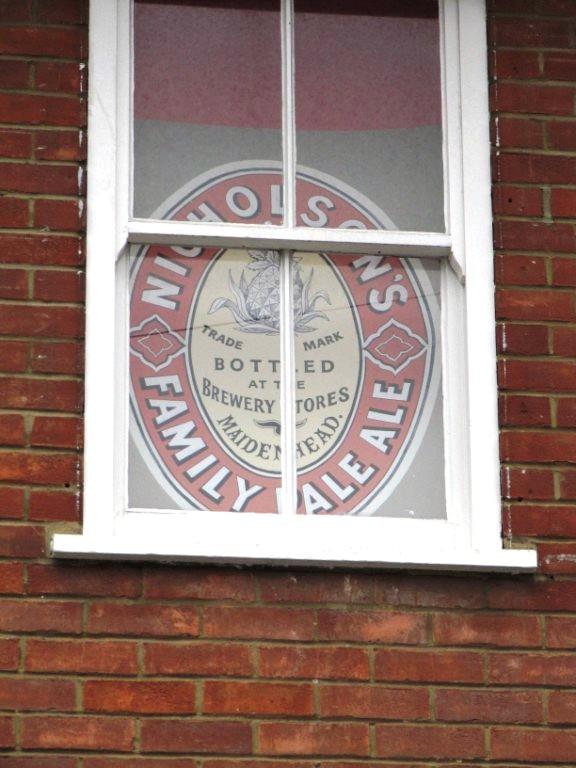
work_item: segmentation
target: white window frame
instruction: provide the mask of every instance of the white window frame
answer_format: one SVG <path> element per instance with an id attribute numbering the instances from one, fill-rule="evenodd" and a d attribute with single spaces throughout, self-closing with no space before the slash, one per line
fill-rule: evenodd
<path id="1" fill-rule="evenodd" d="M 82 535 L 56 534 L 53 539 L 54 556 L 308 565 L 431 568 L 446 570 L 532 570 L 537 566 L 534 550 L 504 549 L 501 533 L 494 302 L 486 24 L 485 0 L 440 0 L 446 233 L 315 229 L 298 227 L 143 220 L 131 218 L 131 0 L 96 0 L 90 8 L 87 240 L 87 305 L 84 518 Z M 127 507 L 128 382 L 127 342 L 128 334 L 128 247 L 130 243 L 262 247 L 284 250 L 336 251 L 444 259 L 441 294 L 442 369 L 446 455 L 445 470 L 447 520 L 429 520 L 312 516 L 164 510 L 130 511 Z M 288 223 L 294 220 L 294 130 L 291 68 L 293 12 L 290 0 L 282 0 L 285 205 Z M 284 275 L 283 314 L 288 317 L 290 283 Z M 290 359 L 292 335 L 282 333 L 283 353 Z M 290 470 L 293 450 L 283 450 L 283 467 Z M 283 445 L 290 445 L 292 430 L 284 429 Z M 287 488 L 288 502 L 292 505 L 294 489 Z M 289 405 L 285 423 L 294 424 Z"/>

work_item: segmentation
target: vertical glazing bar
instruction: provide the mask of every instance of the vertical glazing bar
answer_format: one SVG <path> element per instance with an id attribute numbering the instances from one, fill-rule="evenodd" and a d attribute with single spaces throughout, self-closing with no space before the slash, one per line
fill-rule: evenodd
<path id="1" fill-rule="evenodd" d="M 296 161 L 295 114 L 294 73 L 294 37 L 293 33 L 294 17 L 294 11 L 293 0 L 281 0 L 282 48 L 282 100 L 283 178 L 284 226 L 290 227 L 295 225 L 295 202 L 296 196 L 295 189 L 296 181 L 295 177 Z"/>
<path id="2" fill-rule="evenodd" d="M 297 506 L 296 485 L 296 436 L 295 413 L 295 362 L 293 316 L 293 289 L 291 255 L 290 251 L 282 251 L 280 255 L 281 262 L 280 279 L 280 316 L 281 324 L 280 328 L 281 344 L 281 386 L 280 390 L 281 406 L 281 456 L 282 488 L 280 510 L 280 514 L 295 514 Z"/>

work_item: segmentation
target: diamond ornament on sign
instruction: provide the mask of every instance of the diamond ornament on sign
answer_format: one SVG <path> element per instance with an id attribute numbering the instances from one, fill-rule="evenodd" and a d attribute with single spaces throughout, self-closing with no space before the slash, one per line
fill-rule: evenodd
<path id="1" fill-rule="evenodd" d="M 417 334 L 412 332 L 410 328 L 392 319 L 365 340 L 364 349 L 367 357 L 380 368 L 397 374 L 413 361 L 422 355 L 426 350 L 428 346 L 424 340 Z"/>

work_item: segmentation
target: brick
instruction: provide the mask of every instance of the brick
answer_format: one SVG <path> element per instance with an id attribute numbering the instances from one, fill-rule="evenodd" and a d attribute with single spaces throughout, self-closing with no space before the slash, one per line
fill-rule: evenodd
<path id="1" fill-rule="evenodd" d="M 204 683 L 203 712 L 207 714 L 252 715 L 278 715 L 309 716 L 314 713 L 313 693 L 311 685 L 287 683 L 211 681 L 210 681 Z"/>
<path id="2" fill-rule="evenodd" d="M 478 646 L 491 645 L 499 647 L 536 647 L 540 645 L 540 626 L 537 618 L 530 616 L 496 615 L 490 614 L 473 614 L 468 615 L 437 615 L 433 617 L 433 629 L 436 645 Z"/>
<path id="3" fill-rule="evenodd" d="M 499 79 L 534 79 L 540 77 L 540 69 L 539 58 L 537 52 L 522 50 L 502 50 L 496 49 L 494 53 L 493 70 Z"/>
<path id="4" fill-rule="evenodd" d="M 551 616 L 546 619 L 547 634 L 546 635 L 546 646 L 549 648 L 567 648 L 572 650 L 576 644 L 576 620 L 571 617 L 557 617 Z"/>
<path id="5" fill-rule="evenodd" d="M 32 139 L 32 134 L 22 130 L 8 130 L 0 129 L 0 156 L 6 158 L 23 159 L 31 157 Z"/>
<path id="6" fill-rule="evenodd" d="M 24 22 L 32 20 L 32 0 L 0 0 L 0 16 L 4 23 L 19 22 Z"/>
<path id="7" fill-rule="evenodd" d="M 121 604 L 93 603 L 89 609 L 87 627 L 89 633 L 97 635 L 158 636 L 188 637 L 199 635 L 199 617 L 198 610 L 194 607 L 185 606 L 173 607 L 156 604 Z"/>
<path id="8" fill-rule="evenodd" d="M 560 398 L 557 402 L 557 427 L 572 429 L 576 426 L 576 398 Z"/>
<path id="9" fill-rule="evenodd" d="M 562 691 L 551 691 L 549 695 L 548 704 L 548 722 L 552 724 L 566 724 L 571 725 L 576 723 L 576 695 L 574 692 Z"/>
<path id="10" fill-rule="evenodd" d="M 547 15 L 551 15 L 564 16 L 571 19 L 573 17 L 576 7 L 573 0 L 547 0 L 547 1 L 543 9 Z"/>
<path id="11" fill-rule="evenodd" d="M 6 486 L 0 486 L 0 519 L 21 519 L 24 515 L 24 489 Z"/>
<path id="12" fill-rule="evenodd" d="M 30 444 L 37 447 L 78 449 L 82 443 L 82 433 L 83 423 L 79 418 L 71 417 L 51 417 L 39 416 L 34 418 L 30 440 Z"/>
<path id="13" fill-rule="evenodd" d="M 528 250 L 541 251 L 546 253 L 553 252 L 570 253 L 574 251 L 576 246 L 576 241 L 574 229 L 570 224 L 551 224 L 534 222 L 514 221 L 495 221 L 495 244 L 496 248 L 515 250 Z"/>
<path id="14" fill-rule="evenodd" d="M 84 301 L 84 287 L 85 277 L 83 273 L 78 271 L 52 270 L 39 270 L 34 273 L 34 282 L 33 291 L 34 299 L 43 301 L 73 302 L 78 303 Z M 68 201 L 49 201 L 52 202 L 70 202 Z M 76 203 L 72 204 L 76 207 Z"/>
<path id="15" fill-rule="evenodd" d="M 26 299 L 28 296 L 28 275 L 27 270 L 10 268 L 0 268 L 0 298 L 5 299 Z M 0 210 L 2 201 L 0 197 Z"/>
<path id="16" fill-rule="evenodd" d="M 59 126 L 80 126 L 85 124 L 86 119 L 84 106 L 80 100 L 61 96 L 48 96 L 32 94 L 6 93 L 0 93 L 0 121 L 7 124 L 17 124 Z"/>
<path id="17" fill-rule="evenodd" d="M 79 29 L 64 29 L 35 27 L 31 26 L 25 27 L 11 27 L 5 26 L 0 29 L 0 54 L 62 58 L 81 58 L 86 55 L 85 33 Z"/>
<path id="18" fill-rule="evenodd" d="M 32 521 L 55 521 L 80 522 L 80 499 L 77 492 L 65 491 L 46 491 L 38 489 L 32 489 L 30 494 L 29 511 L 29 519 Z"/>
<path id="19" fill-rule="evenodd" d="M 135 642 L 100 640 L 96 641 L 74 640 L 30 639 L 26 641 L 25 669 L 30 672 L 73 673 L 90 674 L 135 675 L 138 669 L 137 648 Z"/>
<path id="20" fill-rule="evenodd" d="M 551 210 L 552 216 L 559 218 L 576 218 L 576 190 L 559 188 L 551 190 Z M 570 260 L 564 258 L 563 262 L 569 264 Z M 554 282 L 559 285 L 563 284 Z"/>
<path id="21" fill-rule="evenodd" d="M 0 670 L 5 671 L 16 671 L 19 663 L 19 642 L 17 638 L 12 639 L 0 639 Z"/>
<path id="22" fill-rule="evenodd" d="M 210 637 L 247 639 L 254 638 L 285 640 L 312 640 L 314 635 L 314 614 L 310 611 L 272 608 L 228 607 L 206 607 L 204 614 L 204 635 Z"/>
<path id="23" fill-rule="evenodd" d="M 488 655 L 488 682 L 497 685 L 546 686 L 564 686 L 573 687 L 576 683 L 576 658 L 572 655 L 555 655 L 528 653 L 501 653 Z"/>
<path id="24" fill-rule="evenodd" d="M 458 578 L 438 577 L 432 581 L 427 577 L 420 576 L 388 575 L 380 574 L 375 577 L 375 604 L 383 606 L 425 608 L 481 608 L 484 603 L 484 588 L 482 583 Z"/>
<path id="25" fill-rule="evenodd" d="M 492 87 L 491 102 L 494 109 L 505 112 L 571 116 L 574 112 L 574 98 L 576 94 L 576 90 L 570 87 L 547 85 L 528 85 L 516 83 L 506 83 L 500 82 Z"/>
<path id="26" fill-rule="evenodd" d="M 572 575 L 576 574 L 576 545 L 567 543 L 557 544 L 549 544 L 543 543 L 538 545 L 539 569 L 541 573 Z"/>
<path id="27" fill-rule="evenodd" d="M 206 720 L 202 721 L 167 719 L 147 719 L 142 722 L 141 747 L 142 752 L 194 753 L 245 754 L 250 753 L 252 748 L 252 737 L 250 724 L 240 722 L 227 722 L 220 720 Z"/>
<path id="28" fill-rule="evenodd" d="M 417 644 L 425 642 L 426 636 L 426 617 L 421 614 L 378 611 L 363 612 L 321 611 L 318 616 L 318 631 L 320 639 L 371 643 L 378 642 L 404 644 Z"/>
<path id="29" fill-rule="evenodd" d="M 196 687 L 195 683 L 179 681 L 146 682 L 142 681 L 118 681 L 90 680 L 85 682 L 83 699 L 85 712 L 151 714 L 194 714 L 196 707 L 195 703 Z"/>
<path id="30" fill-rule="evenodd" d="M 518 468 L 504 467 L 502 473 L 502 491 L 504 498 L 522 501 L 526 499 L 531 500 L 554 499 L 554 476 L 552 471 L 548 470 L 541 470 L 526 468 Z M 525 507 L 519 507 L 519 511 Z"/>
<path id="31" fill-rule="evenodd" d="M 2 768 L 76 768 L 77 762 L 75 757 L 68 758 L 62 755 L 58 755 L 49 757 L 41 757 L 37 755 L 31 756 L 18 756 L 16 757 L 8 755 L 2 757 Z"/>
<path id="32" fill-rule="evenodd" d="M 484 744 L 483 729 L 479 727 L 447 726 L 377 725 L 375 729 L 376 735 L 376 756 L 390 758 L 429 758 L 434 760 L 455 758 L 460 760 L 467 759 L 480 758 L 484 756 Z"/>
<path id="33" fill-rule="evenodd" d="M 356 574 L 302 573 L 268 573 L 259 575 L 260 593 L 264 602 L 343 603 L 361 603 L 370 602 L 372 598 L 372 577 Z"/>
<path id="34" fill-rule="evenodd" d="M 569 122 L 553 122 L 547 123 L 546 128 L 548 138 L 548 142 L 551 149 L 562 151 L 572 151 L 576 150 L 576 122 L 571 121 Z"/>
<path id="35" fill-rule="evenodd" d="M 24 590 L 24 568 L 23 564 L 14 562 L 0 562 L 0 593 L 5 594 L 22 594 Z M 0 547 L 2 537 L 0 533 Z"/>
<path id="36" fill-rule="evenodd" d="M 80 308 L 70 307 L 33 306 L 20 304 L 5 304 L 0 306 L 0 334 L 13 335 L 37 337 L 79 338 L 83 336 L 84 325 L 84 313 Z"/>
<path id="37" fill-rule="evenodd" d="M 395 720 L 424 720 L 430 718 L 429 693 L 424 689 L 409 689 L 356 685 L 323 685 L 320 689 L 320 712 L 322 717 L 335 718 Z"/>
<path id="38" fill-rule="evenodd" d="M 203 643 L 188 644 L 159 642 L 160 643 L 147 643 L 144 647 L 144 669 L 147 675 L 161 675 L 214 676 L 251 676 L 252 672 L 251 650 L 248 646 L 229 644 Z"/>
<path id="39" fill-rule="evenodd" d="M 576 328 L 566 327 L 561 326 L 552 328 L 552 350 L 554 355 L 565 357 L 570 357 L 574 355 L 574 351 L 576 348 Z"/>
<path id="40" fill-rule="evenodd" d="M 514 723 L 520 723 L 524 724 L 537 723 L 542 719 L 542 696 L 536 692 L 468 690 L 443 689 L 436 692 L 436 716 L 438 720 L 453 722 Z"/>
<path id="41" fill-rule="evenodd" d="M 38 7 L 38 20 L 45 23 L 52 24 L 66 24 L 71 25 L 87 23 L 87 3 L 83 0 L 60 0 L 56 3 L 51 0 L 40 0 Z"/>
<path id="42" fill-rule="evenodd" d="M 262 647 L 259 652 L 259 671 L 261 676 L 273 678 L 316 679 L 365 680 L 369 678 L 369 662 L 367 653 L 364 649 L 343 647 L 320 647 L 316 648 L 283 646 Z"/>
<path id="43" fill-rule="evenodd" d="M 543 58 L 543 76 L 549 80 L 572 81 L 576 81 L 576 55 L 572 52 L 545 52 Z M 574 11 L 572 7 L 571 14 L 573 17 Z"/>
<path id="44" fill-rule="evenodd" d="M 560 499 L 565 500 L 572 500 L 576 499 L 576 472 L 567 470 L 559 473 L 560 489 Z M 574 535 L 576 538 L 576 533 Z"/>
<path id="45" fill-rule="evenodd" d="M 369 752 L 369 733 L 367 724 L 355 723 L 312 723 L 306 722 L 292 723 L 262 723 L 259 727 L 259 736 L 260 752 L 265 755 L 302 755 L 367 756 Z"/>
<path id="46" fill-rule="evenodd" d="M 120 597 L 135 597 L 139 596 L 141 588 L 140 572 L 138 566 L 109 564 L 85 564 L 81 567 L 64 563 L 55 563 L 50 565 L 36 564 L 30 565 L 28 572 L 28 590 L 30 594 L 78 595 Z"/>
<path id="47" fill-rule="evenodd" d="M 79 461 L 77 457 L 60 454 L 43 454 L 39 453 L 25 454 L 0 451 L 0 480 L 9 482 L 45 485 L 63 485 L 68 486 L 76 484 L 79 478 Z"/>
<path id="48" fill-rule="evenodd" d="M 544 325 L 528 324 L 517 325 L 509 322 L 498 324 L 497 329 L 498 351 L 505 354 L 527 356 L 548 354 L 548 330 Z"/>
<path id="49" fill-rule="evenodd" d="M 83 372 L 83 365 L 84 351 L 81 345 L 76 342 L 36 342 L 32 344 L 31 355 L 31 367 L 34 372 L 39 373 L 80 374 Z"/>
<path id="50" fill-rule="evenodd" d="M 75 685 L 74 681 L 69 681 L 15 677 L 13 678 L 3 677 L 0 689 L 0 709 L 5 710 L 36 711 L 50 710 L 55 711 L 71 711 L 75 709 Z"/>
<path id="51" fill-rule="evenodd" d="M 40 131 L 36 132 L 35 144 L 35 150 L 36 158 L 40 160 L 73 161 L 86 159 L 86 144 L 85 133 L 82 131 L 62 131 Z"/>
<path id="52" fill-rule="evenodd" d="M 544 183 L 557 184 L 571 184 L 574 177 L 574 171 L 576 167 L 576 158 L 563 155 L 547 155 L 502 153 L 497 157 L 498 179 L 502 182 L 530 183 L 540 185 Z M 532 225 L 524 224 L 522 229 L 517 230 L 530 233 L 530 226 L 535 233 L 538 226 L 542 232 L 549 231 L 551 237 L 555 236 L 558 241 L 562 241 L 563 231 L 569 231 L 568 225 Z M 515 224 L 519 226 L 520 222 L 508 222 L 509 225 Z"/>
<path id="53" fill-rule="evenodd" d="M 24 372 L 28 364 L 28 347 L 27 343 L 18 341 L 8 341 L 0 340 L 0 372 L 17 373 Z"/>
<path id="54" fill-rule="evenodd" d="M 501 319 L 559 321 L 574 321 L 576 317 L 576 308 L 573 295 L 551 290 L 533 290 L 501 289 L 497 292 L 496 301 L 497 317 Z"/>
<path id="55" fill-rule="evenodd" d="M 7 446 L 21 446 L 25 445 L 26 439 L 24 421 L 22 415 L 12 414 L 0 414 L 0 443 Z"/>
<path id="56" fill-rule="evenodd" d="M 515 762 L 527 762 L 564 763 L 572 760 L 576 750 L 576 732 L 572 731 L 502 728 L 495 728 L 492 732 L 492 760 L 511 760 Z"/>
<path id="57" fill-rule="evenodd" d="M 576 609 L 576 582 L 542 582 L 516 583 L 507 581 L 493 583 L 490 587 L 488 595 L 488 602 L 490 607 L 497 609 L 525 611 L 572 611 Z"/>
<path id="58" fill-rule="evenodd" d="M 384 681 L 397 682 L 479 683 L 483 681 L 483 665 L 482 656 L 478 653 L 463 651 L 429 651 L 384 649 L 376 651 L 375 664 L 375 679 Z"/>
<path id="59" fill-rule="evenodd" d="M 507 18 L 494 18 L 491 25 L 491 39 L 496 46 L 524 47 L 535 48 L 548 47 L 571 48 L 570 27 L 562 21 L 552 21 L 537 19 Z"/>
<path id="60" fill-rule="evenodd" d="M 15 746 L 15 742 L 13 724 L 12 718 L 0 716 L 0 748 L 10 748 Z"/>
<path id="61" fill-rule="evenodd" d="M 497 254 L 495 265 L 495 274 L 496 282 L 500 284 L 544 286 L 547 282 L 546 267 L 546 263 L 544 257 L 528 256 L 513 254 Z M 513 199 L 508 195 L 507 201 Z M 519 201 L 516 198 L 514 205 Z"/>
<path id="62" fill-rule="evenodd" d="M 520 148 L 543 148 L 544 144 L 544 122 L 535 119 L 498 116 L 498 119 L 495 131 L 496 135 L 495 143 L 503 149 Z"/>
<path id="63" fill-rule="evenodd" d="M 0 234 L 0 263 L 46 265 L 56 266 L 61 265 L 71 266 L 82 264 L 84 259 L 82 244 L 76 237 L 66 236 L 59 236 L 33 235 L 28 236 Z"/>
<path id="64" fill-rule="evenodd" d="M 0 197 L 0 226 L 7 228 L 25 228 L 28 226 L 29 214 L 29 205 L 27 200 L 16 198 Z M 2 294 L 6 290 L 5 281 L 10 279 L 10 275 L 8 270 L 2 270 Z M 25 298 L 26 290 L 23 296 L 15 295 L 14 298 Z M 2 297 L 5 298 L 10 298 L 10 294 Z"/>
<path id="65" fill-rule="evenodd" d="M 39 632 L 61 634 L 80 634 L 82 625 L 82 607 L 79 603 L 65 602 L 2 600 L 0 604 L 0 631 L 8 633 L 19 632 Z"/>
<path id="66" fill-rule="evenodd" d="M 135 722 L 128 718 L 120 718 L 77 716 L 68 715 L 64 717 L 49 717 L 31 716 L 24 719 L 22 723 L 22 746 L 26 749 L 49 750 L 61 749 L 72 750 L 130 752 L 133 746 L 135 735 Z"/>
<path id="67" fill-rule="evenodd" d="M 180 758 L 175 760 L 171 757 L 141 757 L 136 761 L 132 758 L 130 765 L 136 768 L 198 768 L 198 761 L 195 759 Z M 83 761 L 83 768 L 127 768 L 126 759 L 111 757 L 86 757 Z M 264 768 L 264 766 L 259 767 Z"/>
<path id="68" fill-rule="evenodd" d="M 35 227 L 47 230 L 54 230 L 78 232 L 84 228 L 85 224 L 83 214 L 83 204 L 79 204 L 77 200 L 37 200 L 35 204 Z M 61 272 L 58 276 L 62 281 L 65 291 L 67 286 L 67 276 Z M 71 275 L 68 280 L 75 276 L 78 283 L 78 276 Z"/>
<path id="69" fill-rule="evenodd" d="M 7 192 L 46 194 L 79 195 L 78 170 L 75 166 L 36 165 L 21 163 L 2 163 L 1 189 Z"/>
<path id="70" fill-rule="evenodd" d="M 3 524 L 0 528 L 0 556 L 6 557 L 29 558 L 39 557 L 43 555 L 44 551 L 44 534 L 42 528 L 28 525 L 11 525 Z"/>
<path id="71" fill-rule="evenodd" d="M 555 258 L 552 263 L 552 280 L 554 285 L 557 286 L 576 287 L 576 259 L 560 258 Z M 573 215 L 576 219 L 576 210 L 573 210 Z M 576 200 L 576 195 L 574 199 Z"/>
<path id="72" fill-rule="evenodd" d="M 230 600 L 242 602 L 255 600 L 255 596 L 252 576 L 249 572 L 241 572 L 221 569 L 181 568 L 150 567 L 144 570 L 144 594 L 146 598 L 158 599 Z"/>
<path id="73" fill-rule="evenodd" d="M 548 427 L 552 425 L 551 402 L 549 398 L 533 396 L 513 395 L 499 397 L 499 416 L 501 426 L 535 426 Z M 505 370 L 508 360 L 502 363 L 501 369 Z M 501 381 L 501 386 L 505 385 Z"/>
<path id="74" fill-rule="evenodd" d="M 551 462 L 576 463 L 576 439 L 574 434 L 558 432 L 551 433 L 531 431 L 518 433 L 503 433 L 501 444 L 501 457 L 505 461 L 528 463 L 544 463 Z"/>
<path id="75" fill-rule="evenodd" d="M 23 377 L 5 377 L 0 380 L 0 407 L 5 408 L 42 410 L 51 411 L 79 411 L 81 407 L 82 389 L 79 382 L 68 380 L 46 380 Z"/>
<path id="76" fill-rule="evenodd" d="M 523 360 L 508 360 L 500 366 L 500 386 L 506 389 L 522 389 L 532 391 L 549 392 L 576 391 L 576 362 L 549 360 L 545 361 Z"/>
<path id="77" fill-rule="evenodd" d="M 576 521 L 575 517 L 576 507 L 548 505 L 544 506 L 528 505 L 517 506 L 513 505 L 510 511 L 510 522 L 513 534 L 517 536 L 526 536 L 560 538 L 571 538 L 576 537 Z"/>
<path id="78" fill-rule="evenodd" d="M 61 93 L 67 93 L 72 94 L 80 92 L 82 83 L 84 78 L 83 73 L 83 65 L 75 63 L 49 62 L 43 61 L 37 63 L 35 69 L 35 86 L 37 90 Z"/>

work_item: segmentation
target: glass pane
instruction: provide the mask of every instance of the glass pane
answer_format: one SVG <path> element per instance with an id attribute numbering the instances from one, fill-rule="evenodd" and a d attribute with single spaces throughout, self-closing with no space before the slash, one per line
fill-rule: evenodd
<path id="1" fill-rule="evenodd" d="M 322 3 L 317 0 L 296 0 L 295 30 L 297 158 L 301 174 L 324 175 L 324 182 L 341 188 L 347 183 L 379 209 L 378 219 L 383 227 L 414 231 L 444 231 L 441 110 L 441 84 L 439 42 L 438 4 L 433 0 L 414 0 L 408 3 L 397 0 L 339 0 L 335 3 Z M 297 206 L 301 219 L 309 209 L 309 197 L 301 184 L 297 188 Z M 307 217 L 314 222 L 300 221 L 311 226 L 329 226 L 326 217 Z"/>
<path id="2" fill-rule="evenodd" d="M 310 254 L 296 254 L 295 307 L 296 412 L 299 512 L 305 514 L 347 514 L 415 518 L 445 518 L 445 506 L 440 341 L 440 263 L 395 257 Z"/>
<path id="3" fill-rule="evenodd" d="M 279 254 L 272 251 L 156 246 L 131 247 L 130 352 L 131 412 L 129 466 L 129 506 L 135 508 L 196 509 L 276 513 L 280 473 L 280 411 Z"/>
<path id="4" fill-rule="evenodd" d="M 276 184 L 281 181 L 281 58 L 279 0 L 244 0 L 232 3 L 225 0 L 173 0 L 169 2 L 137 0 L 135 4 L 134 38 L 134 213 L 136 217 L 173 218 L 169 208 L 218 181 L 221 195 L 203 207 L 181 213 L 181 218 L 233 222 L 282 224 L 280 194 L 257 205 L 254 198 L 262 197 L 262 169 L 276 174 Z"/>

